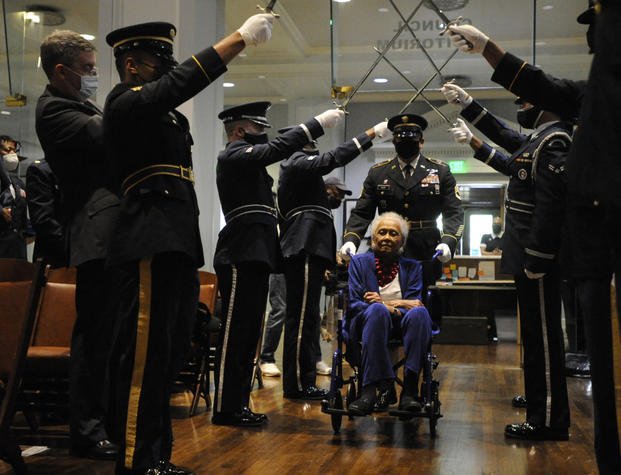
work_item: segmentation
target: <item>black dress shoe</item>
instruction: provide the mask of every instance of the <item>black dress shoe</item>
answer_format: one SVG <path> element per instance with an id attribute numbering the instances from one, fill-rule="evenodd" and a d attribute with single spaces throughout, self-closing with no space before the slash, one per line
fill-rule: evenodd
<path id="1" fill-rule="evenodd" d="M 360 416 L 364 416 L 368 415 L 372 413 L 374 409 L 375 401 L 364 397 L 362 397 L 352 402 L 348 407 L 348 410 L 351 415 Z"/>
<path id="2" fill-rule="evenodd" d="M 421 404 L 412 396 L 402 394 L 401 399 L 399 405 L 399 411 L 417 412 L 421 412 L 422 408 Z"/>
<path id="3" fill-rule="evenodd" d="M 309 386 L 303 390 L 292 393 L 284 393 L 284 397 L 290 399 L 315 400 L 320 400 L 327 399 L 328 395 L 328 390 L 315 387 L 316 386 Z"/>
<path id="4" fill-rule="evenodd" d="M 254 418 L 262 422 L 266 422 L 268 419 L 267 415 L 263 413 L 256 413 L 252 411 L 249 407 L 245 406 L 242 409 L 241 413 L 244 417 L 253 418 Z"/>
<path id="5" fill-rule="evenodd" d="M 242 410 L 240 413 L 216 412 L 213 415 L 211 420 L 213 424 L 218 425 L 249 427 L 260 426 L 266 422 L 267 418 L 264 414 L 260 414 L 254 413 L 248 409 L 247 411 Z"/>
<path id="6" fill-rule="evenodd" d="M 519 424 L 511 424 L 506 426 L 504 433 L 506 437 L 528 440 L 559 440 L 563 441 L 569 439 L 568 429 L 554 429 L 544 426 L 531 425 L 529 422 L 524 422 Z"/>
<path id="7" fill-rule="evenodd" d="M 394 387 L 392 387 L 385 390 L 381 391 L 374 406 L 373 410 L 376 412 L 386 412 L 390 405 L 397 403 L 397 396 Z"/>
<path id="8" fill-rule="evenodd" d="M 521 395 L 516 395 L 512 400 L 511 405 L 512 403 L 512 407 L 519 408 L 526 408 L 527 406 L 527 402 L 525 396 Z"/>
<path id="9" fill-rule="evenodd" d="M 189 469 L 182 467 L 176 466 L 168 461 L 163 460 L 158 462 L 157 466 L 149 469 L 145 472 L 145 475 L 195 475 L 195 473 Z"/>
<path id="10" fill-rule="evenodd" d="M 85 447 L 74 447 L 70 450 L 71 454 L 79 457 L 100 460 L 116 460 L 118 453 L 118 446 L 106 439 L 104 439 L 91 446 Z"/>

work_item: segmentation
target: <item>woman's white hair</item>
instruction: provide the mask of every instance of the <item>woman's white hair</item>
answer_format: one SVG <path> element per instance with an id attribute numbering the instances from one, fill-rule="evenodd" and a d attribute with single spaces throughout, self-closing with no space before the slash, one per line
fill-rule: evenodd
<path id="1" fill-rule="evenodd" d="M 398 222 L 401 234 L 403 238 L 403 248 L 405 245 L 409 232 L 409 226 L 406 220 L 399 214 L 395 212 L 386 212 L 374 218 L 371 224 L 371 235 L 374 235 L 381 222 L 385 219 L 390 219 Z"/>

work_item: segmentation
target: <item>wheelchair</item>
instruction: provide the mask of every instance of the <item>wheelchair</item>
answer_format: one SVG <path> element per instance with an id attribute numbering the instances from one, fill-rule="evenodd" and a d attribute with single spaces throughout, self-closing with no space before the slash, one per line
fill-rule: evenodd
<path id="1" fill-rule="evenodd" d="M 351 344 L 343 352 L 344 344 L 344 316 L 347 310 L 348 284 L 342 282 L 332 290 L 332 294 L 336 301 L 336 315 L 337 346 L 332 358 L 332 371 L 329 391 L 327 399 L 322 401 L 321 408 L 322 412 L 330 415 L 332 428 L 335 435 L 339 434 L 343 417 L 347 417 L 351 420 L 358 416 L 350 413 L 348 409 L 349 404 L 358 398 L 361 393 L 362 384 L 360 367 L 357 363 L 357 348 L 353 349 Z M 438 419 L 443 418 L 439 396 L 439 382 L 433 378 L 433 374 L 439 363 L 438 359 L 431 349 L 433 337 L 440 333 L 440 317 L 435 316 L 430 306 L 434 299 L 433 291 L 425 288 L 424 295 L 424 301 L 432 319 L 432 339 L 421 366 L 422 380 L 419 393 L 422 407 L 420 412 L 403 411 L 396 409 L 390 409 L 387 415 L 395 417 L 402 421 L 407 421 L 417 418 L 426 418 L 429 422 L 429 429 L 431 437 L 435 437 Z M 343 359 L 347 362 L 352 370 L 352 374 L 345 379 L 343 371 Z M 404 358 L 400 358 L 398 362 L 393 365 L 393 371 L 397 374 L 398 369 L 405 365 Z M 391 349 L 400 346 L 401 341 L 391 339 L 388 344 Z M 402 386 L 402 380 L 396 375 L 395 382 Z M 341 391 L 346 387 L 345 396 Z"/>

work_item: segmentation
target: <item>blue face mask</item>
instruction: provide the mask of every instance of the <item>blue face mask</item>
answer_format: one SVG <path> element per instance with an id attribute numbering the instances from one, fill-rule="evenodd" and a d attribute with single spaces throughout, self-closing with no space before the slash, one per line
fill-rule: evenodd
<path id="1" fill-rule="evenodd" d="M 98 87 L 98 79 L 99 79 L 97 75 L 93 76 L 88 76 L 84 75 L 80 76 L 81 80 L 81 86 L 79 91 L 78 91 L 82 99 L 85 100 L 95 95 L 97 91 Z"/>

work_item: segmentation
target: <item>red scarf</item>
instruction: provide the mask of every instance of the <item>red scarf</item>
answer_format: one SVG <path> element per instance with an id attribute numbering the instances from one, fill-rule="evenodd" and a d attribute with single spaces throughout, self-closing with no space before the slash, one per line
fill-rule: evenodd
<path id="1" fill-rule="evenodd" d="M 398 273 L 399 269 L 399 261 L 397 260 L 394 261 L 385 265 L 378 257 L 375 257 L 375 264 L 376 274 L 379 286 L 382 287 L 388 284 L 393 281 Z"/>

